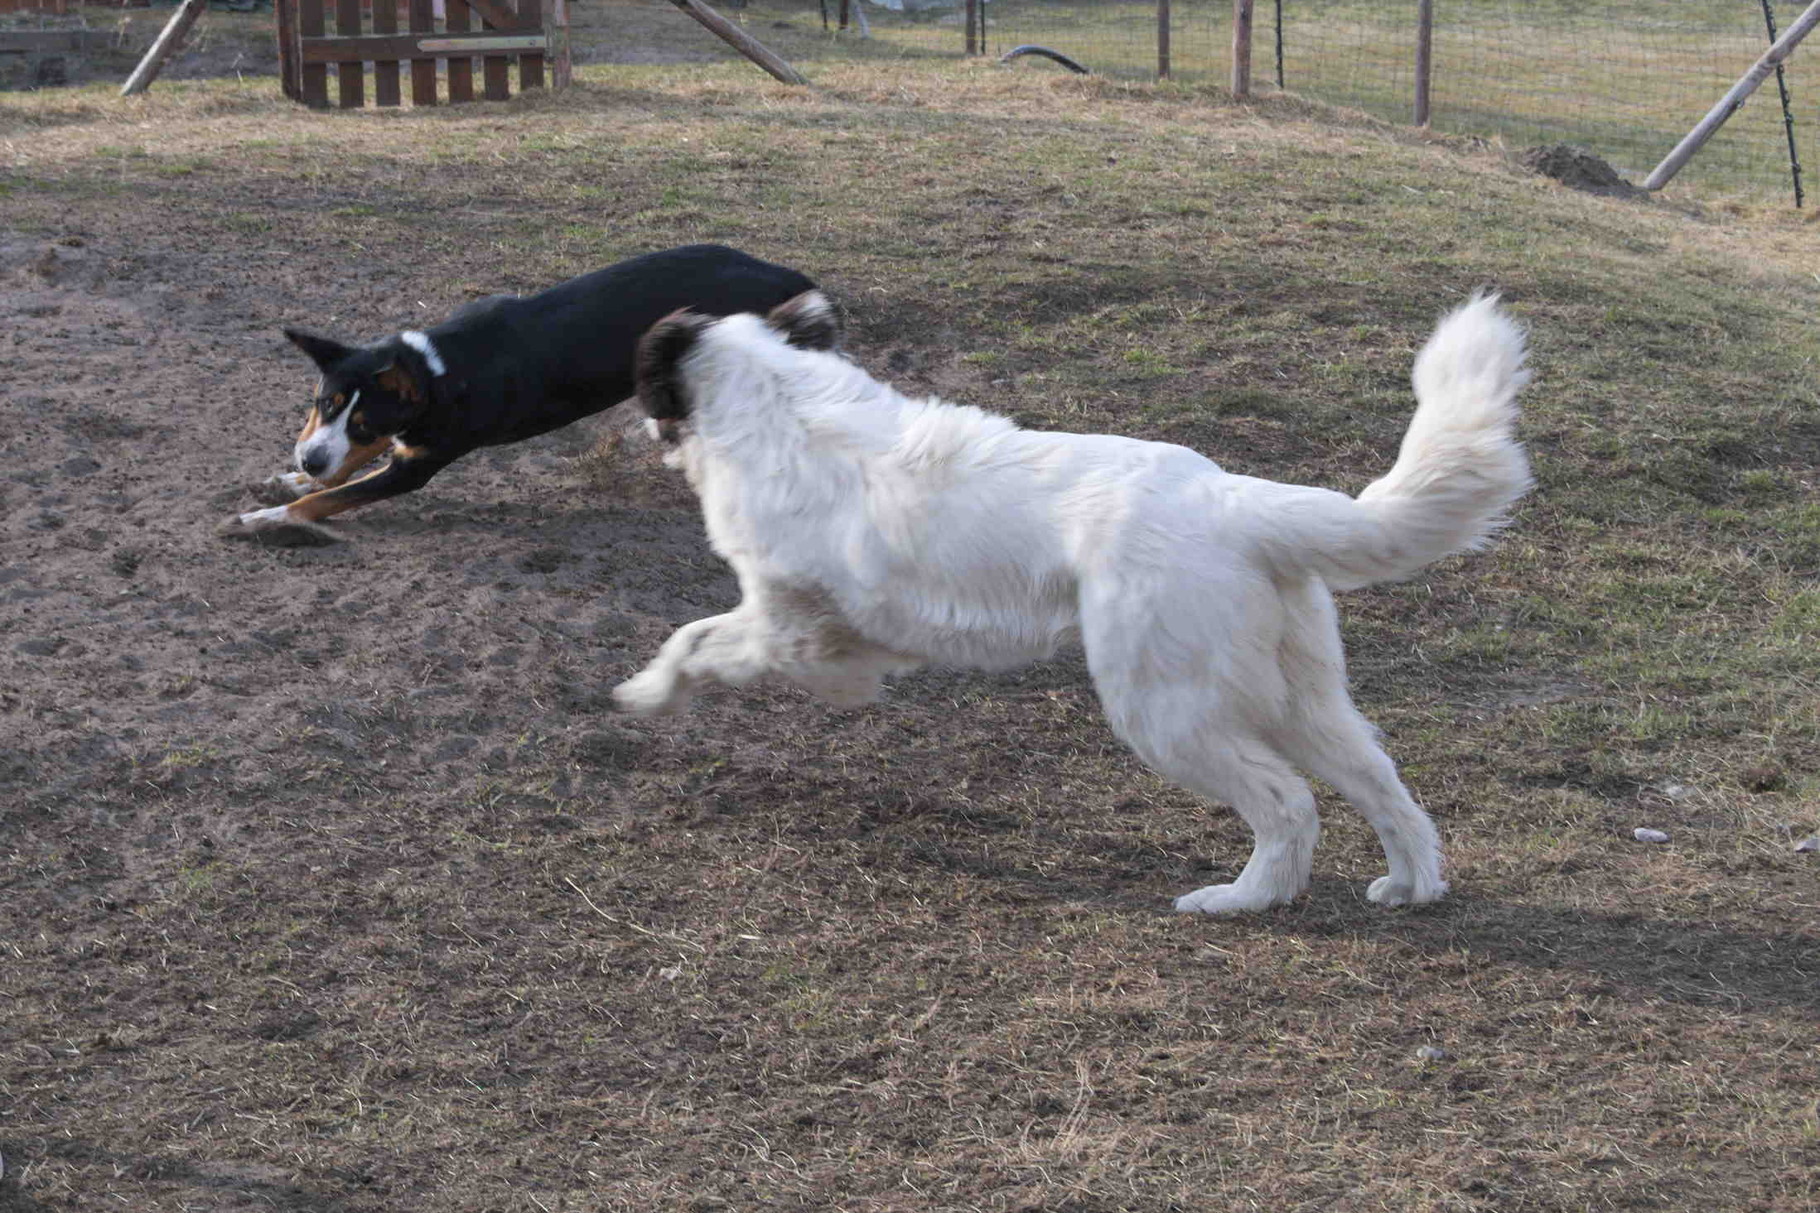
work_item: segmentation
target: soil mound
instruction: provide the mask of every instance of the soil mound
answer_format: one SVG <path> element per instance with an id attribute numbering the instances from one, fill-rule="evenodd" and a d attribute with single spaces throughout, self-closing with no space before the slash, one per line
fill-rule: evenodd
<path id="1" fill-rule="evenodd" d="M 1623 179 L 1610 164 L 1589 150 L 1568 144 L 1556 144 L 1533 147 L 1523 152 L 1519 158 L 1524 167 L 1558 181 L 1571 188 L 1600 195 L 1627 198 L 1646 197 L 1648 192 Z"/>

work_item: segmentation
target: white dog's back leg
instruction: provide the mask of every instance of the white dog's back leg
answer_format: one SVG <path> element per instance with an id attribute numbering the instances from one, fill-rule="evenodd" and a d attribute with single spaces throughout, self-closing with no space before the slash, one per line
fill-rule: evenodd
<path id="1" fill-rule="evenodd" d="M 1174 907 L 1181 912 L 1222 913 L 1260 910 L 1291 901 L 1307 888 L 1319 827 L 1315 798 L 1308 784 L 1274 751 L 1256 739 L 1233 739 L 1224 745 L 1207 747 L 1188 760 L 1151 763 L 1165 776 L 1191 790 L 1232 805 L 1254 832 L 1254 850 L 1234 883 L 1207 886 L 1177 898 Z"/>
<path id="2" fill-rule="evenodd" d="M 1242 672 L 1197 643 L 1159 651 L 1155 641 L 1167 631 L 1127 603 L 1112 602 L 1108 611 L 1083 604 L 1083 634 L 1090 670 L 1112 729 L 1155 771 L 1189 790 L 1232 806 L 1254 831 L 1254 850 L 1234 883 L 1204 887 L 1176 899 L 1178 911 L 1218 913 L 1260 910 L 1290 901 L 1306 889 L 1320 827 L 1313 792 L 1284 755 L 1254 731 L 1252 722 L 1275 716 L 1282 683 L 1268 655 L 1254 650 L 1247 654 L 1258 668 Z"/>
<path id="3" fill-rule="evenodd" d="M 1280 653 L 1290 690 L 1287 721 L 1280 738 L 1283 748 L 1298 765 L 1326 781 L 1365 816 L 1376 832 L 1386 855 L 1390 873 L 1369 885 L 1368 898 L 1388 906 L 1438 901 L 1448 889 L 1441 875 L 1439 838 L 1431 819 L 1415 802 L 1399 777 L 1394 764 L 1377 743 L 1374 727 L 1357 711 L 1347 690 L 1343 655 L 1331 598 L 1324 586 L 1313 580 L 1283 595 L 1289 621 Z"/>

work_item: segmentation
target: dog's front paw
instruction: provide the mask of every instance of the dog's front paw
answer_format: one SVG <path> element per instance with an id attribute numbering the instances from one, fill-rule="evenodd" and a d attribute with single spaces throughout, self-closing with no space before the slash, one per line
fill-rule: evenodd
<path id="1" fill-rule="evenodd" d="M 315 490 L 317 483 L 314 479 L 300 472 L 288 472 L 275 475 L 249 486 L 249 490 L 254 499 L 265 505 L 276 506 L 285 505 Z"/>
<path id="2" fill-rule="evenodd" d="M 282 547 L 323 546 L 341 542 L 340 538 L 326 528 L 317 524 L 292 520 L 283 507 L 232 515 L 216 528 L 216 535 L 221 538 L 251 540 L 267 546 Z"/>
<path id="3" fill-rule="evenodd" d="M 1391 907 L 1427 904 L 1440 900 L 1448 891 L 1448 884 L 1437 877 L 1422 877 L 1411 880 L 1397 880 L 1387 875 L 1372 882 L 1367 891 L 1367 898 L 1372 902 Z"/>
<path id="4" fill-rule="evenodd" d="M 648 716 L 670 714 L 680 711 L 687 705 L 690 696 L 680 688 L 677 678 L 647 670 L 618 685 L 611 694 L 619 710 L 633 715 Z"/>

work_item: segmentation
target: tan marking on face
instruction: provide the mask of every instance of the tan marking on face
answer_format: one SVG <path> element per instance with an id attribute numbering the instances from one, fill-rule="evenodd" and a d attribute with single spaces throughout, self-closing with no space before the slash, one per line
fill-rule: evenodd
<path id="1" fill-rule="evenodd" d="M 329 487 L 337 486 L 347 481 L 352 475 L 385 451 L 392 441 L 389 437 L 383 437 L 364 445 L 351 448 L 347 456 L 338 468 L 321 480 L 322 484 Z"/>
<path id="2" fill-rule="evenodd" d="M 320 428 L 321 423 L 320 414 L 313 404 L 296 442 L 301 443 L 307 440 Z"/>

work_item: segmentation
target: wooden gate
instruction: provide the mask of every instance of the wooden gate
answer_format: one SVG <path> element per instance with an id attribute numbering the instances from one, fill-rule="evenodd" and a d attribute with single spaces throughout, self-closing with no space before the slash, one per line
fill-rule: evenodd
<path id="1" fill-rule="evenodd" d="M 519 90 L 549 86 L 564 87 L 568 82 L 567 0 L 441 0 L 316 0 L 276 0 L 281 75 L 285 94 L 312 107 L 360 108 L 366 104 L 365 66 L 372 64 L 373 105 L 400 106 L 402 74 L 408 64 L 412 105 L 437 105 L 439 76 L 446 81 L 446 100 L 457 103 L 476 100 L 474 59 L 480 59 L 481 97 L 502 101 L 511 95 L 512 65 L 516 60 Z M 336 77 L 335 101 L 330 100 L 329 77 L 332 66 Z M 334 30 L 328 31 L 331 7 Z M 436 8 L 447 8 L 440 19 Z"/>

